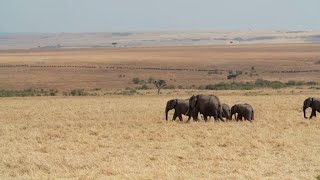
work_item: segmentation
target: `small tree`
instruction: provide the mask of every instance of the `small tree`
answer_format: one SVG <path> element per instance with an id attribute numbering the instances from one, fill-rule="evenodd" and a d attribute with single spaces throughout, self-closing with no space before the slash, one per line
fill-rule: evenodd
<path id="1" fill-rule="evenodd" d="M 112 42 L 112 44 L 115 48 L 117 44 L 117 42 Z"/>
<path id="2" fill-rule="evenodd" d="M 227 79 L 232 79 L 233 81 L 234 84 L 235 82 L 236 77 L 240 74 L 232 72 L 231 72 L 229 72 L 229 76 L 228 74 Z"/>
<path id="3" fill-rule="evenodd" d="M 166 86 L 166 82 L 163 80 L 156 80 L 158 81 L 154 81 L 153 83 L 156 87 L 158 91 L 158 95 L 160 95 L 160 91 L 162 88 Z"/>

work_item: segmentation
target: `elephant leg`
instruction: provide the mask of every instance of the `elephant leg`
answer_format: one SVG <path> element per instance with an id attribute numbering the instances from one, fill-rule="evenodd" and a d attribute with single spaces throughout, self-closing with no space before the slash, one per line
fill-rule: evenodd
<path id="1" fill-rule="evenodd" d="M 177 116 L 176 112 L 175 114 L 174 112 L 173 121 L 175 121 L 176 120 Z"/>
<path id="2" fill-rule="evenodd" d="M 182 116 L 180 113 L 179 116 L 178 116 L 180 121 L 183 121 Z"/>
<path id="3" fill-rule="evenodd" d="M 312 111 L 310 116 L 309 119 L 313 119 L 312 118 L 314 115 L 316 118 L 316 113 L 314 108 L 312 108 Z"/>
<path id="4" fill-rule="evenodd" d="M 203 114 L 204 121 L 207 122 L 207 118 L 208 119 L 206 114 Z"/>
<path id="5" fill-rule="evenodd" d="M 238 114 L 236 119 L 237 119 L 238 122 L 240 119 L 240 115 Z"/>

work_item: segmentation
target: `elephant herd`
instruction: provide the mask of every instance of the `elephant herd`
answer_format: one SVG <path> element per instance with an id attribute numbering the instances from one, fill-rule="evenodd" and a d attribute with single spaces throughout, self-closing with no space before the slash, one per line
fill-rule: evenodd
<path id="1" fill-rule="evenodd" d="M 242 104 L 235 104 L 230 108 L 226 103 L 221 103 L 218 97 L 214 95 L 194 95 L 187 99 L 173 99 L 168 101 L 166 105 L 165 112 L 166 120 L 168 120 L 168 112 L 173 109 L 175 110 L 172 120 L 176 120 L 177 116 L 182 122 L 182 115 L 188 116 L 188 122 L 192 117 L 195 122 L 199 120 L 198 116 L 200 113 L 203 117 L 204 121 L 208 121 L 208 117 L 213 117 L 215 121 L 228 121 L 232 120 L 233 114 L 237 121 L 241 120 L 247 120 L 251 122 L 254 120 L 254 110 L 251 105 L 246 103 Z M 303 108 L 304 118 L 306 118 L 306 109 L 310 107 L 312 110 L 311 114 L 309 118 L 316 117 L 316 111 L 320 112 L 320 99 L 312 97 L 310 97 L 305 100 L 303 104 Z"/>
<path id="2" fill-rule="evenodd" d="M 238 122 L 240 120 L 247 120 L 251 122 L 254 120 L 254 110 L 251 105 L 247 104 L 248 103 L 242 104 L 235 104 L 230 108 L 226 103 L 221 103 L 218 97 L 213 95 L 194 95 L 187 99 L 173 99 L 168 101 L 165 110 L 166 120 L 168 120 L 168 112 L 173 109 L 175 110 L 173 120 L 176 120 L 177 116 L 182 122 L 182 115 L 188 116 L 188 122 L 192 117 L 194 121 L 199 121 L 198 114 L 202 115 L 204 120 L 207 121 L 209 117 L 213 117 L 215 121 L 222 120 L 220 121 L 225 121 L 223 118 L 227 121 L 232 119 L 233 114 Z"/>

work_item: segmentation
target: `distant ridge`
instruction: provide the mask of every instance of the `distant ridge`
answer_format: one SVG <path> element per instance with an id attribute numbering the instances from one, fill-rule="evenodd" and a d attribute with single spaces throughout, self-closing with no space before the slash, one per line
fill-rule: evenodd
<path id="1" fill-rule="evenodd" d="M 171 31 L 173 32 L 108 32 L 86 33 L 14 33 L 0 32 L 0 49 L 16 49 L 55 48 L 102 48 L 125 47 L 147 47 L 170 46 L 185 46 L 204 45 L 249 44 L 294 43 L 304 43 L 308 42 L 313 43 L 320 43 L 320 31 L 249 31 L 245 32 L 229 31 L 185 31 L 177 32 Z"/>

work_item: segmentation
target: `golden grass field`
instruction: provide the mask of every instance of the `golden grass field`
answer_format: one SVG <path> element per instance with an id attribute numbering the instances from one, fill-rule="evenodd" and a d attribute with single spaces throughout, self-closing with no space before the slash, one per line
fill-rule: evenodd
<path id="1" fill-rule="evenodd" d="M 320 92 L 317 88 L 302 87 L 274 90 L 270 89 L 213 91 L 202 91 L 193 89 L 163 90 L 161 96 L 156 96 L 156 89 L 140 90 L 133 96 L 113 95 L 108 92 L 120 92 L 126 87 L 136 87 L 132 82 L 132 77 L 139 77 L 143 79 L 150 77 L 165 79 L 170 85 L 203 85 L 229 81 L 225 79 L 229 70 L 249 71 L 253 65 L 259 75 L 251 77 L 243 74 L 237 81 L 254 81 L 258 78 L 284 81 L 295 80 L 320 82 L 319 72 L 273 73 L 271 71 L 292 71 L 320 70 L 320 65 L 314 62 L 320 60 L 320 44 L 257 44 L 251 45 L 135 48 L 85 49 L 39 50 L 0 50 L 0 88 L 10 90 L 32 88 L 56 89 L 60 92 L 71 89 L 82 88 L 86 89 L 101 88 L 98 96 L 72 97 L 68 96 L 46 97 L 9 97 L 0 98 L 0 145 L 0 179 L 314 179 L 320 175 L 320 117 L 311 120 L 303 119 L 302 104 L 305 99 L 311 96 L 320 97 Z M 195 94 L 213 94 L 218 96 L 222 102 L 232 105 L 236 103 L 249 103 L 255 108 L 255 119 L 253 123 L 245 122 L 189 122 L 191 123 L 166 121 L 164 112 L 166 101 L 175 98 L 187 98 Z M 125 69 L 108 69 L 104 66 L 127 67 L 142 67 L 216 69 L 223 71 L 223 74 L 211 75 L 204 71 L 168 71 Z M 54 65 L 96 66 L 96 68 L 48 67 Z M 26 67 L 5 67 L 5 65 L 18 65 L 20 64 L 31 65 Z M 45 67 L 30 67 L 33 65 Z M 119 74 L 126 77 L 119 78 Z"/>
<path id="2" fill-rule="evenodd" d="M 165 95 L 167 90 L 160 96 L 151 95 L 87 97 L 45 97 L 1 98 L 0 137 L 0 179 L 12 178 L 33 179 L 61 178 L 66 179 L 213 179 L 315 179 L 320 173 L 320 124 L 319 117 L 310 121 L 303 118 L 302 107 L 303 100 L 309 96 L 320 96 L 320 91 L 304 89 L 285 90 L 225 91 L 188 91 L 178 92 L 182 95 Z M 164 109 L 166 101 L 172 98 L 187 98 L 192 94 L 198 93 L 219 95 L 221 101 L 230 105 L 240 102 L 250 103 L 255 109 L 256 113 L 254 122 L 216 122 L 212 120 L 208 122 L 166 122 L 164 116 Z"/>

